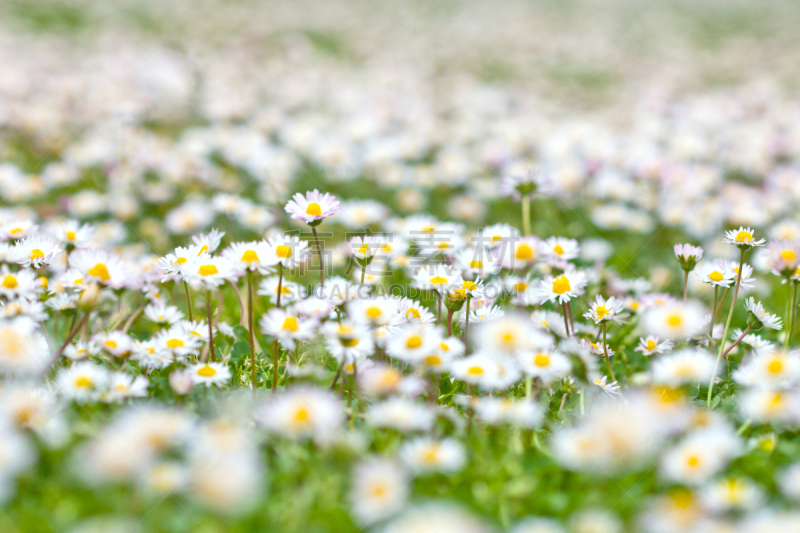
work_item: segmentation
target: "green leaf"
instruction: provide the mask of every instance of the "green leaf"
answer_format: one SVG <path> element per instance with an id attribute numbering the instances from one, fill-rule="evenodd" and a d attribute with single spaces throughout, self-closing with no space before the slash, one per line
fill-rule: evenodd
<path id="1" fill-rule="evenodd" d="M 230 362 L 237 364 L 244 357 L 248 356 L 250 352 L 250 347 L 249 342 L 245 341 L 239 341 L 234 344 L 232 352 Z"/>
<path id="2" fill-rule="evenodd" d="M 244 326 L 238 325 L 233 328 L 233 329 L 237 339 L 245 341 L 249 340 L 249 332 Z"/>

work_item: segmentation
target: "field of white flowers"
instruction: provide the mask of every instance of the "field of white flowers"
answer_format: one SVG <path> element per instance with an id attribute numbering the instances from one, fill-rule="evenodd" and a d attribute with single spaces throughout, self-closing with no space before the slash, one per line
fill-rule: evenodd
<path id="1" fill-rule="evenodd" d="M 605 533 L 800 533 L 800 211 L 799 6 L 790 1 L 606 2 L 405 0 L 401 1 L 1 0 L 0 19 L 0 532 Z"/>

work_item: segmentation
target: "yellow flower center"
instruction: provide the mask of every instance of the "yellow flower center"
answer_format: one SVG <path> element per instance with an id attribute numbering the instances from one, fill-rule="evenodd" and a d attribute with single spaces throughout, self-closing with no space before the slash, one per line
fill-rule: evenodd
<path id="1" fill-rule="evenodd" d="M 550 358 L 548 355 L 540 353 L 541 354 L 537 354 L 534 360 L 534 364 L 539 367 L 546 367 L 550 365 Z"/>
<path id="2" fill-rule="evenodd" d="M 773 360 L 768 366 L 768 368 L 769 372 L 773 374 L 777 374 L 781 372 L 783 368 L 783 365 L 781 361 L 777 360 Z"/>
<path id="3" fill-rule="evenodd" d="M 100 278 L 103 281 L 107 281 L 111 278 L 107 268 L 105 264 L 101 263 L 98 263 L 90 269 L 87 273 L 92 276 Z"/>
<path id="4" fill-rule="evenodd" d="M 105 346 L 109 348 L 115 348 L 119 345 L 113 340 L 106 340 L 105 342 Z"/>
<path id="5" fill-rule="evenodd" d="M 526 290 L 528 286 L 528 284 L 524 282 L 519 282 L 514 285 L 514 289 L 519 292 L 522 292 Z"/>
<path id="6" fill-rule="evenodd" d="M 700 458 L 695 455 L 694 455 L 687 457 L 687 465 L 693 468 L 694 468 L 698 466 L 700 462 Z"/>
<path id="7" fill-rule="evenodd" d="M 657 348 L 657 344 L 654 340 L 650 339 L 646 341 L 646 349 L 650 351 L 654 350 Z"/>
<path id="8" fill-rule="evenodd" d="M 321 206 L 317 203 L 311 203 L 307 206 L 306 213 L 308 215 L 317 216 L 321 215 Z"/>
<path id="9" fill-rule="evenodd" d="M 443 277 L 439 276 L 436 276 L 430 279 L 430 283 L 434 285 L 442 285 L 446 283 L 447 283 L 447 279 Z"/>
<path id="10" fill-rule="evenodd" d="M 608 309 L 604 306 L 597 306 L 596 311 L 597 317 L 601 319 L 609 315 L 609 313 Z"/>
<path id="11" fill-rule="evenodd" d="M 378 318 L 382 314 L 380 309 L 376 307 L 370 307 L 366 312 L 366 313 L 368 317 L 373 319 Z"/>
<path id="12" fill-rule="evenodd" d="M 180 339 L 174 338 L 173 339 L 169 339 L 166 343 L 168 347 L 172 348 L 176 348 L 184 346 L 184 342 Z"/>
<path id="13" fill-rule="evenodd" d="M 275 251 L 277 256 L 283 258 L 288 258 L 292 256 L 292 251 L 290 246 L 282 245 L 278 245 L 280 246 L 277 246 Z"/>
<path id="14" fill-rule="evenodd" d="M 406 342 L 406 345 L 408 349 L 415 349 L 419 348 L 422 344 L 422 339 L 419 335 L 416 335 L 409 337 Z"/>
<path id="15" fill-rule="evenodd" d="M 38 249 L 33 249 L 32 251 L 31 249 L 30 260 L 34 260 L 38 258 L 44 258 L 44 254 L 42 250 Z"/>
<path id="16" fill-rule="evenodd" d="M 217 372 L 214 368 L 208 365 L 205 365 L 197 370 L 197 374 L 204 377 L 210 377 L 214 376 Z"/>
<path id="17" fill-rule="evenodd" d="M 521 244 L 517 249 L 515 256 L 516 259 L 525 260 L 531 259 L 533 256 L 533 250 L 529 245 L 525 244 Z"/>
<path id="18" fill-rule="evenodd" d="M 79 387 L 84 388 L 92 387 L 92 381 L 89 379 L 85 377 L 79 377 L 75 382 L 75 386 Z"/>
<path id="19" fill-rule="evenodd" d="M 18 283 L 16 277 L 12 275 L 6 275 L 3 280 L 2 284 L 4 288 L 9 289 L 13 289 L 17 287 Z"/>
<path id="20" fill-rule="evenodd" d="M 780 255 L 783 260 L 787 262 L 794 262 L 796 259 L 796 255 L 794 251 L 790 250 L 784 250 Z"/>
<path id="21" fill-rule="evenodd" d="M 715 282 L 719 282 L 723 280 L 724 276 L 721 272 L 717 271 L 714 271 L 709 274 L 709 279 Z"/>
<path id="22" fill-rule="evenodd" d="M 667 321 L 669 326 L 676 327 L 680 326 L 682 322 L 682 318 L 678 315 L 673 315 L 669 317 Z"/>
<path id="23" fill-rule="evenodd" d="M 366 256 L 369 249 L 368 245 L 365 244 L 358 248 L 358 253 L 362 254 L 365 256 Z"/>
<path id="24" fill-rule="evenodd" d="M 354 347 L 358 345 L 360 339 L 354 338 L 351 339 L 341 339 L 340 341 L 343 347 Z"/>
<path id="25" fill-rule="evenodd" d="M 484 372 L 483 368 L 478 366 L 472 366 L 474 367 L 470 367 L 467 371 L 468 374 L 473 375 L 482 375 Z"/>
<path id="26" fill-rule="evenodd" d="M 482 268 L 483 264 L 482 262 L 478 260 L 474 260 L 469 263 L 470 268 L 474 268 L 478 269 Z"/>
<path id="27" fill-rule="evenodd" d="M 571 289 L 570 283 L 567 277 L 562 275 L 558 277 L 553 281 L 552 288 L 553 292 L 557 294 L 563 294 L 570 291 Z"/>
<path id="28" fill-rule="evenodd" d="M 200 249 L 198 253 L 198 257 L 204 253 L 206 253 L 208 250 L 208 245 L 203 245 Z"/>
<path id="29" fill-rule="evenodd" d="M 286 317 L 282 327 L 282 329 L 294 332 L 298 331 L 298 323 L 296 317 Z"/>
<path id="30" fill-rule="evenodd" d="M 243 254 L 241 258 L 241 261 L 249 263 L 258 262 L 259 258 L 257 254 L 254 250 L 248 250 L 243 253 Z"/>
<path id="31" fill-rule="evenodd" d="M 15 235 L 24 231 L 22 228 L 15 228 L 10 231 L 11 235 Z"/>
<path id="32" fill-rule="evenodd" d="M 72 231 L 67 231 L 66 234 L 66 238 L 70 241 L 75 241 L 76 237 L 76 232 Z"/>
<path id="33" fill-rule="evenodd" d="M 178 257 L 174 262 L 174 264 L 178 264 L 179 265 L 183 264 L 187 262 L 187 258 L 183 257 Z"/>
<path id="34" fill-rule="evenodd" d="M 304 422 L 308 421 L 309 417 L 309 413 L 307 409 L 303 408 L 301 408 L 296 411 L 295 416 L 295 421 L 298 422 Z"/>
<path id="35" fill-rule="evenodd" d="M 564 253 L 563 247 L 557 244 L 553 249 L 553 252 L 557 254 L 558 255 L 563 255 Z"/>
<path id="36" fill-rule="evenodd" d="M 749 232 L 745 231 L 741 231 L 737 233 L 735 240 L 740 243 L 747 243 L 753 240 L 753 235 Z"/>
<path id="37" fill-rule="evenodd" d="M 477 284 L 475 282 L 469 281 L 464 281 L 462 285 L 462 288 L 469 291 L 470 290 L 474 290 L 477 288 Z"/>
<path id="38" fill-rule="evenodd" d="M 212 264 L 208 264 L 206 265 L 199 266 L 198 273 L 203 276 L 208 276 L 218 274 L 218 270 L 216 266 Z"/>
<path id="39" fill-rule="evenodd" d="M 442 361 L 440 357 L 435 355 L 430 355 L 425 358 L 425 363 L 430 366 L 436 366 L 441 365 Z"/>
<path id="40" fill-rule="evenodd" d="M 418 310 L 414 308 L 411 308 L 407 311 L 406 316 L 407 320 L 408 319 L 410 315 L 412 318 L 420 319 L 420 314 Z"/>

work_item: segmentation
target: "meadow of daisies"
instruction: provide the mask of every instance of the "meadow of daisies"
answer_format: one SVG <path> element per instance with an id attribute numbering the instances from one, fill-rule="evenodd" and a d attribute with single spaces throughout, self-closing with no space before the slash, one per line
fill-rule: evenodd
<path id="1" fill-rule="evenodd" d="M 0 30 L 0 387 L 0 531 L 94 532 L 677 533 L 800 532 L 800 300 L 800 111 L 792 85 L 792 34 L 780 23 L 800 19 L 780 2 L 741 23 L 746 3 L 676 19 L 623 0 L 583 32 L 589 1 L 568 25 L 566 12 L 513 1 L 500 11 L 479 2 L 433 6 L 400 1 L 371 6 L 309 1 L 290 4 L 143 2 L 120 12 L 94 0 L 74 4 L 46 0 L 0 6 L 0 14 L 19 25 Z M 637 42 L 604 61 L 626 16 Z M 604 72 L 551 70 L 566 59 L 593 59 Z M 702 39 L 684 43 L 680 28 L 704 20 Z"/>

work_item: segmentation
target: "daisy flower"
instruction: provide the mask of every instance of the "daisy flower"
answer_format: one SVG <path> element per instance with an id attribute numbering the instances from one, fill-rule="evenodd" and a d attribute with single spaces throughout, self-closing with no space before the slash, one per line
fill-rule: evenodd
<path id="1" fill-rule="evenodd" d="M 766 312 L 760 302 L 756 302 L 752 296 L 745 302 L 745 307 L 750 314 L 750 318 L 748 320 L 748 325 L 752 331 L 757 331 L 765 327 L 770 329 L 781 330 L 782 328 L 781 320 L 778 316 Z"/>
<path id="2" fill-rule="evenodd" d="M 221 243 L 221 239 L 224 237 L 225 233 L 220 231 L 213 227 L 209 233 L 196 235 L 192 236 L 192 241 L 195 247 L 197 247 L 198 252 L 198 256 L 206 253 L 211 254 L 215 252 L 219 247 Z"/>
<path id="3" fill-rule="evenodd" d="M 257 293 L 259 295 L 268 297 L 271 303 L 276 303 L 279 289 L 282 304 L 285 304 L 302 300 L 305 296 L 304 286 L 300 284 L 285 279 L 281 280 L 279 276 L 272 276 L 261 279 Z M 330 280 L 326 284 L 326 288 L 331 282 Z"/>
<path id="4" fill-rule="evenodd" d="M 414 473 L 428 473 L 432 472 L 453 473 L 460 471 L 466 462 L 466 453 L 462 444 L 454 439 L 448 438 L 437 440 L 430 437 L 418 437 L 402 444 L 398 452 L 399 457 Z"/>
<path id="5" fill-rule="evenodd" d="M 417 403 L 409 399 L 398 397 L 393 397 L 370 406 L 365 414 L 365 422 L 370 426 L 376 428 L 388 428 L 395 429 L 403 433 L 408 433 L 417 431 L 426 432 L 433 428 L 436 418 L 435 413 L 430 406 Z"/>
<path id="6" fill-rule="evenodd" d="M 368 458 L 355 466 L 351 476 L 352 484 L 349 495 L 351 514 L 356 523 L 362 526 L 368 526 L 390 517 L 404 508 L 410 493 L 410 476 L 403 466 L 394 461 L 378 458 Z"/>
<path id="7" fill-rule="evenodd" d="M 347 303 L 347 313 L 350 318 L 356 322 L 378 326 L 387 325 L 393 320 L 396 322 L 402 319 L 399 314 L 399 304 L 398 300 L 381 295 L 363 299 L 356 299 Z"/>
<path id="8" fill-rule="evenodd" d="M 473 306 L 473 300 L 468 311 L 469 315 L 470 324 L 489 323 L 499 319 L 505 316 L 505 312 L 499 305 L 484 305 L 480 302 L 475 302 Z M 465 323 L 466 315 L 465 313 L 459 319 L 459 323 Z"/>
<path id="9" fill-rule="evenodd" d="M 145 315 L 148 319 L 157 324 L 173 324 L 183 319 L 184 315 L 177 306 L 169 306 L 161 302 L 157 304 L 149 304 L 145 307 L 144 312 Z"/>
<path id="10" fill-rule="evenodd" d="M 638 346 L 633 350 L 640 352 L 645 356 L 660 355 L 670 351 L 674 348 L 674 344 L 672 341 L 668 340 L 661 341 L 657 336 L 650 335 L 645 338 L 640 338 Z"/>
<path id="11" fill-rule="evenodd" d="M 87 246 L 92 239 L 94 234 L 94 229 L 92 225 L 88 224 L 82 224 L 76 220 L 65 220 L 51 223 L 48 227 L 48 233 L 64 246 L 72 246 L 76 248 L 81 248 Z"/>
<path id="12" fill-rule="evenodd" d="M 702 259 L 704 251 L 701 247 L 697 247 L 690 244 L 676 244 L 674 247 L 674 253 L 684 271 L 688 272 L 693 270 L 698 262 Z"/>
<path id="13" fill-rule="evenodd" d="M 122 358 L 129 356 L 133 347 L 132 339 L 126 334 L 120 331 L 113 330 L 107 333 L 97 333 L 92 339 L 92 343 L 101 350 L 115 357 Z"/>
<path id="14" fill-rule="evenodd" d="M 770 241 L 767 251 L 766 266 L 775 274 L 787 278 L 791 277 L 800 265 L 800 242 L 796 241 L 782 240 L 784 241 Z"/>
<path id="15" fill-rule="evenodd" d="M 173 327 L 178 327 L 184 330 L 190 337 L 195 338 L 203 342 L 209 342 L 209 329 L 206 321 L 202 320 L 188 321 L 190 320 L 181 320 L 174 324 Z M 223 330 L 225 322 L 219 322 L 220 330 Z M 212 334 L 216 336 L 217 329 L 212 326 Z"/>
<path id="16" fill-rule="evenodd" d="M 459 273 L 454 272 L 448 267 L 441 265 L 429 265 L 420 267 L 413 275 L 413 285 L 422 290 L 432 290 L 444 293 L 454 287 L 461 285 L 461 277 Z"/>
<path id="17" fill-rule="evenodd" d="M 531 237 L 515 237 L 510 240 L 502 242 L 495 252 L 496 261 L 504 268 L 511 270 L 522 270 L 536 263 L 538 259 L 538 250 L 540 246 L 539 238 L 530 236 Z"/>
<path id="18" fill-rule="evenodd" d="M 201 254 L 199 247 L 194 246 L 188 247 L 177 247 L 173 252 L 166 255 L 165 257 L 159 258 L 158 262 L 163 274 L 161 280 L 162 283 L 179 278 L 182 272 L 182 266 L 189 261 L 194 259 Z"/>
<path id="19" fill-rule="evenodd" d="M 45 363 L 49 357 L 50 350 L 44 337 L 38 334 L 36 324 L 28 317 L 18 317 L 10 320 L 0 320 L 0 371 L 12 374 L 36 374 L 46 370 Z"/>
<path id="20" fill-rule="evenodd" d="M 131 359 L 138 362 L 142 367 L 155 369 L 164 368 L 170 365 L 175 360 L 171 350 L 158 344 L 153 340 L 134 342 Z"/>
<path id="21" fill-rule="evenodd" d="M 231 373 L 228 367 L 222 363 L 208 362 L 204 363 L 199 363 L 191 365 L 187 369 L 191 376 L 194 384 L 203 384 L 207 387 L 213 385 L 222 386 L 230 379 Z"/>
<path id="22" fill-rule="evenodd" d="M 664 356 L 656 360 L 652 367 L 654 383 L 677 387 L 685 384 L 706 383 L 711 379 L 715 369 L 715 358 L 704 350 L 688 348 Z"/>
<path id="23" fill-rule="evenodd" d="M 70 399 L 80 402 L 90 401 L 96 399 L 106 389 L 109 379 L 108 371 L 104 368 L 87 361 L 83 361 L 74 364 L 67 368 L 61 370 L 56 378 L 56 382 L 61 391 Z"/>
<path id="24" fill-rule="evenodd" d="M 496 274 L 499 268 L 491 251 L 487 248 L 480 246 L 475 248 L 466 248 L 457 253 L 455 259 L 456 263 L 465 275 L 469 274 L 472 280 L 475 276 L 484 277 L 492 274 Z"/>
<path id="25" fill-rule="evenodd" d="M 101 399 L 107 402 L 121 401 L 128 398 L 144 397 L 147 396 L 147 391 L 149 384 L 149 380 L 143 376 L 132 376 L 124 372 L 115 372 L 110 375 L 110 380 L 107 391 L 101 394 Z"/>
<path id="26" fill-rule="evenodd" d="M 301 239 L 297 236 L 281 236 L 268 239 L 269 251 L 269 256 L 265 261 L 271 265 L 281 265 L 285 268 L 291 269 L 305 263 L 310 250 L 307 241 Z"/>
<path id="27" fill-rule="evenodd" d="M 486 390 L 504 390 L 520 379 L 521 371 L 514 360 L 498 356 L 493 358 L 483 353 L 476 353 L 465 358 L 452 361 L 450 371 L 455 378 L 473 385 L 477 385 Z"/>
<path id="28" fill-rule="evenodd" d="M 290 201 L 285 205 L 285 211 L 290 214 L 292 219 L 300 220 L 310 225 L 317 225 L 325 218 L 335 215 L 340 209 L 340 203 L 334 196 L 328 193 L 322 194 L 316 189 L 309 191 L 304 195 L 300 193 L 296 193 Z"/>
<path id="29" fill-rule="evenodd" d="M 295 346 L 295 341 L 306 341 L 310 339 L 314 336 L 317 323 L 313 319 L 298 317 L 288 310 L 280 308 L 273 308 L 264 314 L 259 322 L 262 333 L 271 337 L 280 342 L 281 346 L 288 350 L 293 350 Z"/>
<path id="30" fill-rule="evenodd" d="M 765 239 L 756 240 L 754 237 L 754 231 L 750 228 L 741 227 L 737 230 L 731 230 L 726 233 L 722 241 L 727 244 L 731 244 L 735 245 L 741 249 L 746 249 L 763 246 L 766 241 Z"/>
<path id="31" fill-rule="evenodd" d="M 570 371 L 572 366 L 568 357 L 558 351 L 550 350 L 530 350 L 518 353 L 516 356 L 522 370 L 526 375 L 540 380 L 542 383 L 547 384 L 565 377 Z"/>
<path id="32" fill-rule="evenodd" d="M 409 322 L 414 322 L 431 323 L 435 321 L 435 315 L 421 304 L 420 302 L 405 297 L 398 300 L 398 311 L 399 315 Z"/>
<path id="33" fill-rule="evenodd" d="M 318 442 L 327 442 L 336 437 L 345 418 L 344 407 L 340 398 L 326 389 L 307 387 L 297 387 L 275 394 L 268 398 L 254 413 L 256 423 L 271 433 L 295 440 L 313 439 Z"/>
<path id="34" fill-rule="evenodd" d="M 566 262 L 578 257 L 580 253 L 580 247 L 577 240 L 563 237 L 557 237 L 553 236 L 540 243 L 540 249 L 542 254 L 547 258 L 549 262 L 557 266 L 566 264 Z"/>
<path id="35" fill-rule="evenodd" d="M 745 263 L 742 267 L 741 271 L 740 290 L 747 290 L 752 289 L 755 285 L 755 281 L 752 277 L 753 267 Z M 739 261 L 727 261 L 722 259 L 717 261 L 718 268 L 725 268 L 733 273 L 734 279 L 739 275 Z"/>
<path id="36" fill-rule="evenodd" d="M 233 263 L 227 258 L 219 256 L 214 257 L 206 253 L 204 253 L 199 256 L 187 262 L 182 265 L 182 274 L 185 281 L 196 290 L 211 290 L 216 288 L 228 281 L 234 281 L 241 275 L 242 271 Z"/>
<path id="37" fill-rule="evenodd" d="M 508 241 L 518 236 L 518 230 L 510 225 L 503 223 L 500 223 L 485 227 L 481 231 L 481 242 L 488 241 L 489 246 L 492 247 L 500 246 L 504 241 Z"/>
<path id="38" fill-rule="evenodd" d="M 329 300 L 320 298 L 311 295 L 309 298 L 297 301 L 294 305 L 294 310 L 299 314 L 316 319 L 321 321 L 330 316 L 334 308 L 334 303 Z"/>
<path id="39" fill-rule="evenodd" d="M 54 242 L 47 238 L 39 236 L 30 236 L 18 242 L 11 253 L 15 258 L 15 262 L 25 267 L 32 267 L 37 269 L 44 265 L 48 265 L 56 262 L 63 255 L 64 250 Z"/>
<path id="40" fill-rule="evenodd" d="M 383 245 L 382 238 L 377 236 L 366 235 L 353 237 L 347 244 L 351 255 L 355 258 L 361 267 L 363 268 L 370 264 L 375 255 L 380 251 Z"/>
<path id="41" fill-rule="evenodd" d="M 26 298 L 34 298 L 37 292 L 38 286 L 35 273 L 29 269 L 22 269 L 16 272 L 12 272 L 8 265 L 3 264 L 0 268 L 0 295 L 9 299 Z"/>
<path id="42" fill-rule="evenodd" d="M 502 177 L 498 190 L 501 196 L 508 197 L 512 197 L 518 201 L 524 196 L 531 197 L 542 189 L 548 185 L 549 181 L 544 174 L 538 171 L 531 169 L 523 172 L 519 172 Z"/>
<path id="43" fill-rule="evenodd" d="M 738 477 L 728 477 L 712 483 L 703 488 L 700 496 L 705 506 L 714 512 L 722 512 L 734 509 L 753 509 L 761 505 L 765 497 L 763 489 L 746 479 Z"/>
<path id="44" fill-rule="evenodd" d="M 692 336 L 703 326 L 705 313 L 699 304 L 691 301 L 684 303 L 672 302 L 647 309 L 642 318 L 642 327 L 648 335 L 675 340 L 684 340 Z"/>
<path id="45" fill-rule="evenodd" d="M 179 361 L 185 360 L 187 356 L 195 354 L 199 351 L 201 343 L 201 338 L 191 334 L 185 328 L 178 325 L 174 325 L 168 329 L 160 331 L 153 339 L 156 349 L 167 351 L 172 354 L 175 359 Z"/>
<path id="46" fill-rule="evenodd" d="M 549 276 L 540 282 L 538 289 L 538 294 L 541 302 L 550 301 L 550 302 L 565 303 L 583 294 L 583 290 L 587 283 L 586 275 L 582 272 L 577 270 L 569 270 L 558 276 Z"/>
<path id="47" fill-rule="evenodd" d="M 621 396 L 620 387 L 617 381 L 614 381 L 610 383 L 607 382 L 609 376 L 602 376 L 602 378 L 594 378 L 594 384 L 600 388 L 605 393 L 612 397 Z"/>
<path id="48" fill-rule="evenodd" d="M 585 318 L 593 320 L 597 324 L 613 321 L 617 321 L 621 318 L 628 316 L 627 313 L 622 313 L 624 306 L 623 302 L 613 297 L 606 299 L 597 294 L 595 302 L 591 303 L 589 311 L 583 314 Z"/>
<path id="49" fill-rule="evenodd" d="M 17 240 L 22 239 L 34 233 L 39 228 L 32 220 L 11 220 L 0 224 L 0 240 Z"/>
<path id="50" fill-rule="evenodd" d="M 388 355 L 399 360 L 411 363 L 417 363 L 427 355 L 435 351 L 441 342 L 442 336 L 439 329 L 420 323 L 410 323 L 400 328 L 389 339 L 386 346 L 386 351 Z"/>
<path id="51" fill-rule="evenodd" d="M 122 289 L 131 283 L 132 277 L 127 265 L 116 255 L 102 248 L 74 250 L 69 256 L 68 261 L 69 266 L 81 273 L 83 281 L 93 281 L 110 287 L 114 289 Z"/>
<path id="52" fill-rule="evenodd" d="M 242 271 L 256 271 L 263 275 L 271 272 L 273 264 L 273 250 L 266 241 L 253 241 L 249 242 L 239 242 L 233 243 L 221 253 Z"/>
<path id="53" fill-rule="evenodd" d="M 695 276 L 700 282 L 711 285 L 715 287 L 722 287 L 729 288 L 736 280 L 736 273 L 732 270 L 719 263 L 715 264 L 705 264 L 695 272 Z"/>

